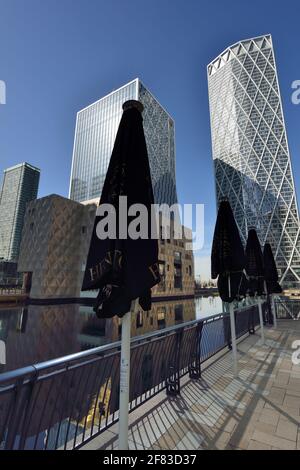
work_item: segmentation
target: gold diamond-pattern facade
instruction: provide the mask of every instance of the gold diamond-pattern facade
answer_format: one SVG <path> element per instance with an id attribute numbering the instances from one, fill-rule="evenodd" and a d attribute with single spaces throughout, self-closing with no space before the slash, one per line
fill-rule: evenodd
<path id="1" fill-rule="evenodd" d="M 283 287 L 298 287 L 300 283 L 300 231 L 299 216 L 280 94 L 271 35 L 267 35 L 237 43 L 226 50 L 208 66 L 208 74 L 212 145 L 215 173 L 217 204 L 224 196 L 229 199 L 244 243 L 246 243 L 248 229 L 254 226 L 257 230 L 261 244 L 271 242 Z"/>
<path id="2" fill-rule="evenodd" d="M 23 229 L 18 268 L 19 272 L 32 273 L 30 296 L 34 298 L 71 297 L 79 297 L 84 270 L 84 265 L 87 255 L 96 208 L 94 205 L 87 206 L 56 195 L 51 195 L 32 202 L 28 205 Z"/>

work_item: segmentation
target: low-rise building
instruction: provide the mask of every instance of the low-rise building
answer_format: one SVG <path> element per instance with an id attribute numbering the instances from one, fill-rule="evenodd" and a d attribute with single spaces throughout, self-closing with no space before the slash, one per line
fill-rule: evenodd
<path id="1" fill-rule="evenodd" d="M 85 205 L 57 195 L 50 195 L 30 202 L 27 207 L 17 270 L 24 273 L 24 286 L 32 299 L 79 298 L 84 267 L 83 265 L 89 245 L 91 232 L 95 214 L 96 206 L 92 204 Z"/>
<path id="2" fill-rule="evenodd" d="M 18 286 L 22 283 L 21 278 L 22 277 L 17 271 L 17 263 L 13 261 L 8 261 L 0 260 L 0 286 L 5 287 L 13 287 Z"/>

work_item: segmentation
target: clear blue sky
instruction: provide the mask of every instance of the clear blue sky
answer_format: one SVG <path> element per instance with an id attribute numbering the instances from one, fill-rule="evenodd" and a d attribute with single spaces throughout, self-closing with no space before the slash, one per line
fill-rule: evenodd
<path id="1" fill-rule="evenodd" d="M 211 237 L 215 220 L 215 198 L 211 152 L 206 72 L 206 65 L 226 47 L 239 40 L 268 33 L 272 34 L 274 44 L 296 185 L 300 191 L 300 164 L 299 160 L 300 140 L 300 106 L 291 104 L 291 83 L 300 78 L 300 3 L 295 1 L 278 2 L 267 0 L 236 1 L 160 0 L 0 0 L 0 79 L 7 83 L 7 104 L 0 107 L 0 170 L 24 160 L 42 169 L 39 196 L 55 193 L 67 195 L 68 191 L 76 111 L 138 76 L 176 120 L 177 185 L 180 203 L 205 203 L 206 240 L 205 249 L 199 254 L 202 258 L 200 272 L 207 271 Z"/>

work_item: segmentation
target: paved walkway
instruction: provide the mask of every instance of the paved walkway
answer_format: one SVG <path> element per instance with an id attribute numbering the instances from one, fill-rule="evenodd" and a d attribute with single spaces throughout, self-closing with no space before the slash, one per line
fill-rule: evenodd
<path id="1" fill-rule="evenodd" d="M 291 345 L 294 340 L 300 340 L 300 321 L 290 321 L 280 320 L 277 330 L 267 328 L 265 345 L 261 347 L 259 332 L 238 343 L 239 371 L 239 378 L 233 378 L 231 367 L 231 353 L 226 353 L 214 358 L 213 362 L 207 365 L 200 380 L 191 380 L 187 378 L 183 381 L 180 398 L 168 398 L 164 391 L 150 400 L 130 415 L 130 423 L 129 440 L 131 449 L 175 450 L 216 449 L 300 449 L 300 365 L 293 365 L 291 358 L 293 351 Z M 117 449 L 117 440 L 118 424 L 90 442 L 82 449 Z"/>

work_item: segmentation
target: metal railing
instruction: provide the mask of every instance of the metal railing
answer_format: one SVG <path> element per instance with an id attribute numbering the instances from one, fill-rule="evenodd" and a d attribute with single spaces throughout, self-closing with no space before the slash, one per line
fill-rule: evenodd
<path id="1" fill-rule="evenodd" d="M 289 299 L 278 297 L 276 297 L 274 303 L 275 307 L 276 317 L 279 319 L 287 319 L 300 320 L 300 299 Z"/>
<path id="2" fill-rule="evenodd" d="M 2 374 L 0 376 L 0 449 L 74 449 L 78 448 L 109 427 L 118 420 L 119 381 L 120 363 L 120 342 L 118 342 Z M 181 324 L 139 337 L 133 338 L 131 344 L 130 412 L 164 389 L 171 395 L 180 393 L 180 379 L 187 374 L 193 379 L 201 377 L 201 365 L 208 359 L 226 347 L 231 347 L 229 314 L 219 314 L 214 316 Z M 235 312 L 237 338 L 247 334 L 253 334 L 259 322 L 257 306 L 249 306 Z"/>

